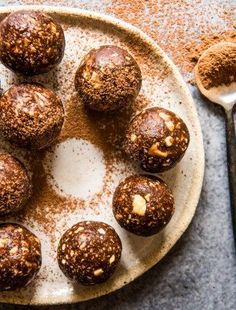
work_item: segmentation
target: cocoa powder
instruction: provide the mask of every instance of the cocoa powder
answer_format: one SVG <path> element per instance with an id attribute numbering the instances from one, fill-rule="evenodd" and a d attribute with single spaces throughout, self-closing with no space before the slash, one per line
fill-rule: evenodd
<path id="1" fill-rule="evenodd" d="M 152 0 L 146 1 L 118 0 L 114 0 L 112 5 L 106 8 L 106 12 L 116 16 L 136 26 L 151 36 L 170 57 L 183 73 L 187 74 L 192 73 L 194 66 L 204 50 L 210 46 L 221 41 L 236 42 L 236 29 L 234 10 L 227 9 L 223 2 L 216 1 L 208 5 L 202 0 L 195 1 L 194 3 L 184 0 L 177 0 L 173 5 L 173 1 L 167 0 L 162 0 L 158 1 Z M 213 21 L 217 18 L 217 22 Z"/>
<path id="2" fill-rule="evenodd" d="M 81 138 L 89 141 L 103 151 L 106 161 L 111 157 L 111 154 L 116 153 L 120 149 L 123 137 L 130 120 L 137 112 L 141 110 L 149 104 L 148 100 L 143 95 L 139 95 L 136 101 L 120 110 L 113 112 L 105 112 L 107 113 L 93 111 L 86 109 L 77 96 L 73 95 L 70 100 L 66 104 L 66 116 L 63 129 L 59 138 L 59 143 L 69 138 Z"/>
<path id="3" fill-rule="evenodd" d="M 219 45 L 215 45 L 201 57 L 198 63 L 198 74 L 202 84 L 207 90 L 213 87 L 217 87 L 221 85 L 228 85 L 233 82 L 236 82 L 236 44 L 229 44 Z"/>
<path id="4" fill-rule="evenodd" d="M 188 69 L 192 71 L 197 62 L 205 50 L 206 50 L 211 46 L 218 43 L 223 42 L 229 42 L 236 43 L 236 31 L 227 31 L 216 34 L 212 34 L 206 35 L 200 37 L 200 42 L 192 42 L 186 46 L 186 50 L 188 51 L 188 55 L 189 65 Z"/>

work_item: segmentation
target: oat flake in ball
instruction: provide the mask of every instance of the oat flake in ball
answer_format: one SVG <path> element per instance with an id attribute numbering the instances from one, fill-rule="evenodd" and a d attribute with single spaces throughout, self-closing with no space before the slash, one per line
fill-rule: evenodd
<path id="1" fill-rule="evenodd" d="M 3 64 L 10 69 L 16 72 L 27 75 L 33 75 L 47 72 L 60 63 L 64 54 L 65 42 L 64 34 L 61 26 L 50 16 L 42 12 L 27 10 L 21 10 L 8 15 L 0 24 L 0 59 Z"/>
<path id="2" fill-rule="evenodd" d="M 23 147 L 27 147 L 35 149 L 41 149 L 47 147 L 53 143 L 60 133 L 64 119 L 64 111 L 63 106 L 60 100 L 53 91 L 39 84 L 20 84 L 18 85 L 14 85 L 7 90 L 0 98 L 0 130 L 6 139 Z"/>
<path id="3" fill-rule="evenodd" d="M 93 110 L 102 111 L 110 111 L 118 109 L 124 106 L 135 99 L 140 91 L 142 78 L 140 69 L 137 63 L 131 55 L 125 50 L 116 46 L 110 46 L 102 46 L 97 49 L 93 49 L 85 56 L 76 73 L 75 80 L 75 87 L 82 102 L 88 107 Z"/>
<path id="4" fill-rule="evenodd" d="M 119 184 L 115 191 L 113 198 L 113 213 L 118 223 L 125 229 L 137 235 L 148 236 L 155 234 L 162 230 L 169 222 L 174 212 L 174 199 L 170 190 L 162 180 L 153 176 L 143 175 L 134 175 L 128 177 Z"/>
<path id="5" fill-rule="evenodd" d="M 58 260 L 59 266 L 63 272 L 67 277 L 84 285 L 91 285 L 101 283 L 107 280 L 114 272 L 120 259 L 122 248 L 121 242 L 119 237 L 113 228 L 109 225 L 103 222 L 87 221 L 83 221 L 75 225 L 64 233 L 59 243 L 58 250 Z"/>
<path id="6" fill-rule="evenodd" d="M 190 137 L 189 136 L 189 132 L 187 127 L 183 120 L 174 113 L 163 108 L 158 107 L 154 107 L 142 111 L 132 119 L 128 128 L 124 145 L 124 150 L 130 158 L 140 163 L 142 169 L 149 172 L 163 172 L 175 166 L 177 162 L 179 162 L 183 156 L 188 146 Z"/>
<path id="7" fill-rule="evenodd" d="M 21 209 L 25 204 L 29 198 L 31 194 L 31 181 L 26 169 L 21 162 L 9 154 L 2 153 L 0 156 L 0 215 L 6 215 L 11 213 L 15 213 Z"/>
<path id="8" fill-rule="evenodd" d="M 13 223 L 4 223 L 0 225 L 0 291 L 9 290 L 14 290 L 26 286 L 35 276 L 38 272 L 41 266 L 41 245 L 39 240 L 34 234 L 24 227 L 20 225 Z"/>

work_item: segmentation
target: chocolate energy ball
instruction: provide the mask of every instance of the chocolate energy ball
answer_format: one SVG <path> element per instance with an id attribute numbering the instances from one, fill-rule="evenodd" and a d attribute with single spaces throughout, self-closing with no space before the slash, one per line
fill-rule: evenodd
<path id="1" fill-rule="evenodd" d="M 10 69 L 16 72 L 27 75 L 33 75 L 47 72 L 60 63 L 64 54 L 65 42 L 64 34 L 61 26 L 50 16 L 42 12 L 27 10 L 21 10 L 8 15 L 0 24 L 0 59 L 3 64 Z"/>
<path id="2" fill-rule="evenodd" d="M 113 213 L 120 226 L 132 233 L 143 236 L 149 236 L 157 233 L 167 225 L 171 218 L 174 212 L 174 199 L 170 190 L 163 181 L 153 176 L 143 175 L 134 175 L 128 177 L 119 184 L 113 196 Z"/>
<path id="3" fill-rule="evenodd" d="M 39 240 L 36 236 L 23 226 L 13 223 L 4 223 L 0 225 L 0 291 L 9 290 L 14 290 L 26 286 L 35 276 L 38 272 L 41 266 L 41 245 Z"/>
<path id="4" fill-rule="evenodd" d="M 184 154 L 188 146 L 190 138 L 188 128 L 181 118 L 180 118 L 174 113 L 161 107 L 155 107 L 144 110 L 132 119 L 126 134 L 126 138 L 124 144 L 124 150 L 131 159 L 140 162 L 142 170 L 155 173 L 165 171 L 173 167 L 176 163 L 180 161 Z"/>
<path id="5" fill-rule="evenodd" d="M 31 194 L 31 181 L 26 169 L 21 162 L 20 162 L 15 158 L 9 154 L 2 153 L 0 156 L 0 216 L 5 215 L 19 211 L 25 204 L 29 198 Z"/>
<path id="6" fill-rule="evenodd" d="M 80 98 L 84 104 L 92 110 L 103 111 L 110 111 L 118 109 L 124 106 L 129 102 L 134 100 L 140 91 L 142 78 L 140 69 L 137 63 L 131 55 L 127 51 L 116 46 L 110 46 L 102 46 L 97 49 L 93 49 L 85 56 L 76 73 L 75 78 L 75 87 L 78 92 Z"/>
<path id="7" fill-rule="evenodd" d="M 120 239 L 114 229 L 109 225 L 101 222 L 89 221 L 83 221 L 75 225 L 64 233 L 59 243 L 58 250 L 58 260 L 59 266 L 63 272 L 67 277 L 84 285 L 91 285 L 101 283 L 107 280 L 112 275 L 116 268 L 121 256 L 122 247 Z"/>
<path id="8" fill-rule="evenodd" d="M 14 85 L 7 90 L 0 98 L 0 130 L 6 139 L 21 146 L 37 149 L 41 149 L 46 147 L 53 143 L 60 133 L 64 119 L 64 111 L 63 106 L 60 100 L 53 91 L 39 84 L 21 84 L 17 85 Z"/>

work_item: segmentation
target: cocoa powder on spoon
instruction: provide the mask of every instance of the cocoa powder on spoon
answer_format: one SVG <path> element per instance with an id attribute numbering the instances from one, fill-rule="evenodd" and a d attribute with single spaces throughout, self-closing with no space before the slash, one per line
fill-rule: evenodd
<path id="1" fill-rule="evenodd" d="M 209 89 L 213 87 L 217 87 L 221 85 L 228 85 L 232 83 L 232 82 L 236 82 L 236 45 L 235 47 L 224 45 L 216 45 L 214 49 L 213 49 L 204 57 L 199 60 L 198 65 L 198 74 L 200 78 L 201 82 L 205 89 Z"/>

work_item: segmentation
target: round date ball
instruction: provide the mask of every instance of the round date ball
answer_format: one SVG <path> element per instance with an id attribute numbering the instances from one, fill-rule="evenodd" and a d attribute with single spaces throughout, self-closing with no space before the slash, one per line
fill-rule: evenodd
<path id="1" fill-rule="evenodd" d="M 188 129 L 183 120 L 174 113 L 163 108 L 158 107 L 154 107 L 142 111 L 132 119 L 127 131 L 124 146 L 125 151 L 130 158 L 140 163 L 142 169 L 153 173 L 165 171 L 175 166 L 177 162 L 179 162 L 183 156 L 188 146 L 190 137 Z"/>
<path id="2" fill-rule="evenodd" d="M 168 224 L 174 212 L 174 199 L 170 190 L 163 181 L 153 176 L 136 175 L 128 177 L 119 184 L 115 191 L 113 198 L 113 213 L 119 225 L 128 231 L 137 235 L 146 236 L 150 236 L 159 232 Z"/>
<path id="3" fill-rule="evenodd" d="M 118 109 L 124 106 L 135 99 L 140 91 L 142 78 L 140 69 L 137 63 L 131 55 L 127 51 L 116 46 L 101 46 L 100 48 L 91 50 L 84 58 L 77 71 L 75 77 L 75 87 L 78 92 L 80 98 L 85 105 L 92 110 L 103 111 L 110 111 Z"/>
<path id="4" fill-rule="evenodd" d="M 4 223 L 0 225 L 0 291 L 9 290 L 14 290 L 28 285 L 38 272 L 41 266 L 41 245 L 39 240 L 34 234 L 24 227 L 20 225 L 13 223 Z"/>
<path id="5" fill-rule="evenodd" d="M 14 85 L 5 92 L 0 99 L 0 129 L 6 139 L 23 147 L 27 147 L 35 149 L 41 149 L 49 146 L 56 140 L 61 130 L 64 119 L 64 111 L 63 106 L 60 100 L 53 91 L 39 84 L 20 84 L 18 85 Z"/>
<path id="6" fill-rule="evenodd" d="M 48 72 L 58 64 L 60 63 L 64 54 L 65 42 L 64 34 L 61 26 L 50 16 L 42 12 L 27 10 L 21 10 L 8 15 L 0 24 L 0 60 L 4 65 L 13 71 L 26 75 L 33 75 Z"/>
<path id="7" fill-rule="evenodd" d="M 6 215 L 11 213 L 15 213 L 21 209 L 25 204 L 29 198 L 31 194 L 31 181 L 26 169 L 21 162 L 9 154 L 2 153 L 0 156 L 0 215 Z"/>
<path id="8" fill-rule="evenodd" d="M 109 225 L 105 223 L 92 221 L 83 221 L 75 225 L 64 233 L 59 243 L 58 250 L 58 260 L 59 266 L 65 275 L 69 278 L 84 285 L 91 285 L 101 283 L 107 280 L 114 272 L 120 260 L 122 248 L 121 242 L 119 237 L 113 228 Z"/>

